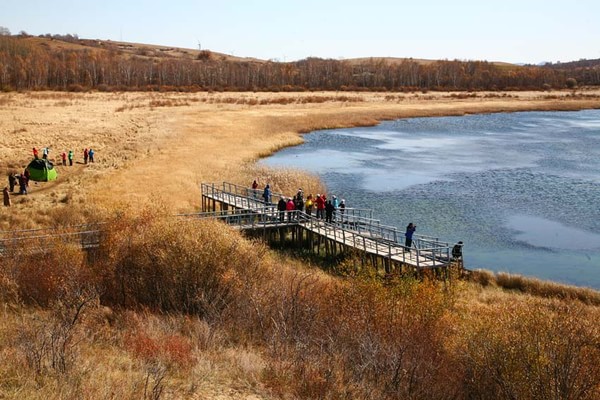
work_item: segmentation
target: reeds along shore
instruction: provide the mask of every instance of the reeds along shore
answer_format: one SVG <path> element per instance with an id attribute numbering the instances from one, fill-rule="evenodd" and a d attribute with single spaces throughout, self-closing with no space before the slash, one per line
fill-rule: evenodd
<path id="1" fill-rule="evenodd" d="M 67 245 L 46 246 L 40 253 L 7 258 L 0 269 L 1 318 L 0 349 L 8 362 L 0 364 L 0 393 L 7 398 L 37 398 L 41 392 L 52 397 L 96 398 L 110 395 L 128 399 L 155 393 L 155 398 L 176 398 L 199 395 L 216 386 L 266 398 L 364 398 L 372 396 L 384 399 L 413 398 L 565 398 L 595 399 L 600 393 L 600 308 L 575 300 L 563 300 L 513 293 L 456 280 L 452 283 L 396 277 L 383 281 L 349 257 L 335 269 L 345 277 L 335 277 L 270 251 L 260 242 L 248 241 L 228 227 L 215 221 L 181 221 L 148 208 L 141 210 L 119 209 L 102 229 L 102 246 L 88 255 Z"/>
<path id="2" fill-rule="evenodd" d="M 456 99 L 439 93 L 386 101 L 384 94 L 363 95 L 364 101 L 251 105 L 192 99 L 224 98 L 232 94 L 113 94 L 37 93 L 1 95 L 7 106 L 0 109 L 0 151 L 2 168 L 20 167 L 22 160 L 12 154 L 28 151 L 33 141 L 76 148 L 86 142 L 97 151 L 97 163 L 65 170 L 56 186 L 42 185 L 0 214 L 2 227 L 30 227 L 102 221 L 103 246 L 91 254 L 61 243 L 49 243 L 36 253 L 3 258 L 0 267 L 0 354 L 0 398 L 224 398 L 379 398 L 383 399 L 552 398 L 595 399 L 600 397 L 600 311 L 596 293 L 481 273 L 470 282 L 455 280 L 448 284 L 397 277 L 383 281 L 350 257 L 339 262 L 333 277 L 310 263 L 275 253 L 216 222 L 182 222 L 169 216 L 176 211 L 193 209 L 199 202 L 198 181 L 270 182 L 278 192 L 293 193 L 301 186 L 306 192 L 324 192 L 317 179 L 300 171 L 274 171 L 254 165 L 258 156 L 299 141 L 298 131 L 366 123 L 386 118 L 532 109 L 558 109 L 600 107 L 600 99 L 580 98 L 543 99 L 544 93 L 519 93 L 520 97 Z"/>

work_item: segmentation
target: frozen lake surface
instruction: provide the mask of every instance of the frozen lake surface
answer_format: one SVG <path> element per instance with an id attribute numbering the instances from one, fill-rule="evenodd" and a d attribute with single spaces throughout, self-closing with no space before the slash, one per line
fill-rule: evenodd
<path id="1" fill-rule="evenodd" d="M 349 207 L 374 208 L 376 217 L 384 223 L 403 228 L 411 221 L 417 224 L 419 233 L 434 235 L 450 242 L 465 241 L 465 266 L 515 273 L 600 289 L 600 110 L 575 112 L 527 112 L 411 119 L 384 122 L 375 127 L 316 131 L 305 136 L 305 144 L 283 150 L 262 161 L 265 165 L 293 167 L 317 173 L 328 187 L 328 194 L 344 198 Z"/>

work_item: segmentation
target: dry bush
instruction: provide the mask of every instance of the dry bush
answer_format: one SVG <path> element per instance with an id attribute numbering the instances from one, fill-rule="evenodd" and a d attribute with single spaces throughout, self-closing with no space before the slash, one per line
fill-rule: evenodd
<path id="1" fill-rule="evenodd" d="M 358 278 L 347 284 L 327 283 L 310 275 L 292 275 L 275 284 L 281 292 L 269 301 L 271 308 L 262 312 L 270 314 L 271 325 L 262 325 L 263 332 L 271 333 L 265 338 L 270 345 L 271 355 L 275 359 L 266 372 L 266 384 L 277 394 L 291 389 L 299 398 L 377 398 L 386 399 L 417 398 L 427 399 L 452 397 L 458 390 L 453 359 L 444 349 L 443 343 L 447 329 L 443 320 L 453 304 L 448 294 L 432 283 L 407 280 L 398 280 L 389 285 L 372 278 L 362 280 Z"/>
<path id="2" fill-rule="evenodd" d="M 103 299 L 110 304 L 131 307 L 149 307 L 156 310 L 192 313 L 211 320 L 218 319 L 224 309 L 231 305 L 239 295 L 237 285 L 243 269 L 260 263 L 260 252 L 255 252 L 252 245 L 222 223 L 214 221 L 196 221 L 157 216 L 150 210 L 146 210 L 135 216 L 124 216 L 102 227 L 103 238 L 93 268 L 99 275 L 105 288 Z"/>
<path id="3" fill-rule="evenodd" d="M 77 244 L 63 243 L 60 238 L 45 238 L 27 240 L 16 248 L 9 249 L 9 257 L 2 258 L 5 265 L 2 272 L 8 278 L 18 287 L 19 298 L 27 304 L 33 304 L 43 306 L 47 306 L 58 299 L 64 291 L 76 287 L 81 287 L 88 284 L 90 280 L 90 276 L 84 265 L 84 254 Z"/>
<path id="4" fill-rule="evenodd" d="M 551 302 L 535 299 L 519 302 L 509 302 L 469 315 L 467 321 L 460 325 L 460 332 L 456 337 L 462 344 L 455 350 L 465 370 L 463 393 L 464 398 L 529 399 L 597 399 L 600 395 L 600 315 L 597 308 L 587 308 L 579 303 Z"/>

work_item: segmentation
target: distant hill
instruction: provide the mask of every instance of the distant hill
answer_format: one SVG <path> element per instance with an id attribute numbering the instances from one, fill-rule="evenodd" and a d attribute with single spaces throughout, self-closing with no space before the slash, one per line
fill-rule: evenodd
<path id="1" fill-rule="evenodd" d="M 594 59 L 590 60 L 582 59 L 578 61 L 551 63 L 547 63 L 542 66 L 556 69 L 568 69 L 591 68 L 600 68 L 600 59 Z"/>
<path id="2" fill-rule="evenodd" d="M 291 62 L 281 62 L 234 56 L 210 50 L 189 49 L 165 46 L 91 39 L 81 39 L 73 35 L 47 35 L 36 37 L 26 35 L 10 36 L 0 36 L 0 89 L 5 91 L 46 89 L 63 90 L 255 90 L 282 91 L 325 90 L 413 91 L 434 90 L 519 90 L 565 88 L 567 79 L 573 78 L 581 85 L 600 85 L 600 75 L 596 60 L 538 66 L 522 66 L 498 62 L 375 57 L 340 60 L 312 58 Z"/>

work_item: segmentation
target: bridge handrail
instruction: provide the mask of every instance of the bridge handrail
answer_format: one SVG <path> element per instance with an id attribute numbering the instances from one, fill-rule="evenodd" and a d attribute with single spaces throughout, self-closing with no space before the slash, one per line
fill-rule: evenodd
<path id="1" fill-rule="evenodd" d="M 345 228 L 337 224 L 328 223 L 320 219 L 314 218 L 299 210 L 281 212 L 277 211 L 273 212 L 271 208 L 249 210 L 233 213 L 215 212 L 186 214 L 180 216 L 192 216 L 200 218 L 214 218 L 222 220 L 233 226 L 269 226 L 273 227 L 282 226 L 287 226 L 291 223 L 298 223 L 307 224 L 312 231 L 332 230 L 334 238 L 341 238 L 345 239 L 346 235 L 353 238 L 353 246 L 357 247 L 356 241 L 362 242 L 362 250 L 374 249 L 377 254 L 389 257 L 402 255 L 409 250 L 405 245 L 396 241 L 381 242 L 378 238 L 350 229 Z M 450 252 L 450 247 L 443 243 L 438 243 L 434 246 L 426 247 L 413 246 L 410 250 L 415 251 L 415 258 L 418 268 L 422 258 L 429 260 L 436 266 L 446 265 Z M 284 216 L 283 220 L 278 219 L 282 212 Z"/>

